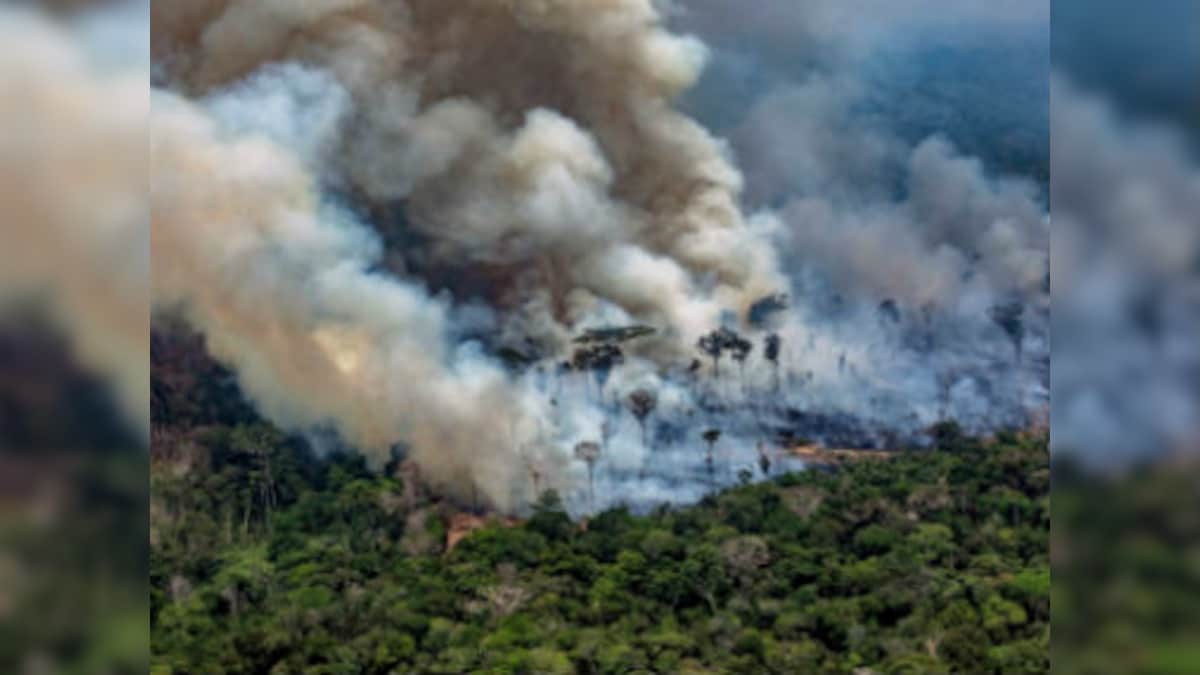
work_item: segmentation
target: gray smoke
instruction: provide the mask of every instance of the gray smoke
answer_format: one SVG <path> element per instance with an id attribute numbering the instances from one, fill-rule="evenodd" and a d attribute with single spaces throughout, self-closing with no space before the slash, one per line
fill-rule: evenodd
<path id="1" fill-rule="evenodd" d="M 697 81 L 710 56 L 720 66 L 738 29 L 761 34 L 769 58 L 788 53 L 766 25 L 727 22 L 720 2 L 678 6 L 641 0 L 566 2 L 324 0 L 318 3 L 166 0 L 152 5 L 155 85 L 152 108 L 154 298 L 203 330 L 216 357 L 236 368 L 244 390 L 272 420 L 295 431 L 329 427 L 379 461 L 398 443 L 417 461 L 427 479 L 460 496 L 478 492 L 499 508 L 519 508 L 537 489 L 559 487 L 579 511 L 612 503 L 689 499 L 759 463 L 759 448 L 784 427 L 812 430 L 815 441 L 884 445 L 898 436 L 918 440 L 927 426 L 948 416 L 979 432 L 1020 423 L 1045 403 L 1047 219 L 1035 185 L 1001 177 L 939 138 L 913 143 L 889 129 L 861 124 L 855 111 L 866 86 L 853 69 L 889 32 L 884 10 L 856 30 L 843 30 L 849 14 L 828 2 L 790 39 L 812 49 L 808 70 L 774 83 L 730 134 L 732 148 L 680 111 L 678 101 Z M 582 348 L 571 340 L 589 328 L 644 323 L 656 332 L 623 345 L 619 363 L 563 370 Z M 699 337 L 721 326 L 741 332 L 754 345 L 747 359 L 691 368 Z M 1002 25 L 1034 23 L 1038 13 L 967 3 L 960 19 Z M 635 388 L 656 392 L 648 443 L 623 403 Z M 587 472 L 573 448 L 593 441 L 602 449 L 595 504 L 585 503 Z M 786 311 L 766 316 L 756 301 L 782 292 Z M 783 338 L 777 364 L 762 357 L 768 331 Z M 668 20 L 697 32 L 718 50 L 669 29 Z M 723 433 L 710 447 L 699 435 L 706 427 Z"/>
<path id="2" fill-rule="evenodd" d="M 804 405 L 835 405 L 864 419 L 879 419 L 912 435 L 946 415 L 979 433 L 1044 417 L 1049 403 L 1049 218 L 1044 187 L 1032 178 L 1043 173 L 1047 149 L 1048 3 L 763 2 L 750 13 L 730 2 L 676 3 L 672 24 L 698 33 L 713 50 L 709 72 L 686 103 L 698 116 L 729 135 L 735 156 L 747 176 L 747 200 L 778 215 L 785 272 L 794 280 L 791 316 L 782 327 L 790 369 L 805 374 Z"/>
<path id="3" fill-rule="evenodd" d="M 532 336 L 541 355 L 564 352 L 577 329 L 615 319 L 650 323 L 659 330 L 646 349 L 660 369 L 690 353 L 690 344 L 727 312 L 744 316 L 755 299 L 782 287 L 765 223 L 747 223 L 738 208 L 741 178 L 717 141 L 670 104 L 696 76 L 705 54 L 699 42 L 667 33 L 648 3 L 612 3 L 411 3 L 392 8 L 372 3 L 155 3 L 155 55 L 161 84 L 153 96 L 155 302 L 178 310 L 205 332 L 214 355 L 237 368 L 243 387 L 269 418 L 295 430 L 330 424 L 356 446 L 382 459 L 394 444 L 405 444 L 429 480 L 463 496 L 472 486 L 500 508 L 512 508 L 532 493 L 527 471 L 544 477 L 539 487 L 571 487 L 570 447 L 574 436 L 599 434 L 598 402 L 568 395 L 559 406 L 533 377 L 508 373 L 475 342 L 457 342 L 459 306 L 486 305 L 494 334 Z M 377 214 L 401 208 L 405 222 L 395 228 L 366 226 L 349 205 Z M 424 278 L 451 280 L 430 290 Z"/>
<path id="4" fill-rule="evenodd" d="M 145 149 L 149 97 L 146 87 L 149 58 L 130 33 L 145 34 L 147 8 L 131 2 L 100 13 L 83 13 L 70 23 L 54 22 L 32 9 L 0 8 L 0 100 L 0 205 L 0 322 L 11 304 L 34 298 L 65 333 L 82 364 L 109 379 L 128 421 L 146 438 L 149 418 L 149 220 L 144 197 L 148 172 Z"/>
<path id="5" fill-rule="evenodd" d="M 1053 196 L 1055 207 L 1055 237 L 1053 247 L 1054 331 L 1056 343 L 1065 346 L 1054 351 L 1052 442 L 1057 452 L 1072 453 L 1096 465 L 1113 466 L 1176 451 L 1194 451 L 1200 444 L 1200 349 L 1195 338 L 1200 330 L 1200 289 L 1195 276 L 1200 253 L 1200 171 L 1181 131 L 1169 125 L 1129 121 L 1104 96 L 1084 91 L 1060 74 L 1053 88 Z"/>

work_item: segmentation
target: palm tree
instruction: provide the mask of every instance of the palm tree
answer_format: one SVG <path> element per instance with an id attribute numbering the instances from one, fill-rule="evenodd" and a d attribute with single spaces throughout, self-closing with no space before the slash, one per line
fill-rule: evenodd
<path id="1" fill-rule="evenodd" d="M 732 353 L 732 358 L 739 364 L 739 375 L 742 381 L 743 391 L 745 384 L 745 363 L 749 355 L 753 349 L 753 343 L 737 334 L 729 330 L 727 346 Z"/>
<path id="2" fill-rule="evenodd" d="M 1022 318 L 1024 311 L 1024 306 L 1017 301 L 993 307 L 990 313 L 992 320 L 1002 329 L 1013 345 L 1016 362 L 1019 366 L 1021 360 L 1024 325 Z"/>
<path id="3" fill-rule="evenodd" d="M 780 353 L 781 343 L 781 339 L 778 334 L 772 333 L 765 338 L 764 353 L 766 359 L 771 363 L 773 371 L 773 390 L 778 390 L 779 386 L 779 365 L 778 361 Z"/>
<path id="4" fill-rule="evenodd" d="M 719 361 L 724 348 L 724 343 L 719 332 L 714 331 L 701 337 L 696 346 L 713 360 L 714 373 L 714 377 L 719 378 Z"/>
<path id="5" fill-rule="evenodd" d="M 594 381 L 598 391 L 598 396 L 602 398 L 604 386 L 612 370 L 624 362 L 624 353 L 620 348 L 614 345 L 601 343 L 595 346 L 580 348 L 575 351 L 570 362 L 571 368 L 581 373 L 590 373 L 591 377 L 587 381 Z"/>
<path id="6" fill-rule="evenodd" d="M 656 396 L 651 392 L 645 389 L 637 389 L 629 395 L 628 401 L 630 409 L 637 420 L 641 429 L 642 441 L 643 446 L 648 447 L 646 420 L 656 407 L 657 403 Z"/>
<path id="7" fill-rule="evenodd" d="M 589 510 L 594 509 L 594 467 L 601 453 L 601 448 L 600 444 L 592 441 L 582 441 L 575 446 L 575 457 L 585 462 L 588 471 L 589 493 Z"/>
<path id="8" fill-rule="evenodd" d="M 760 469 L 764 477 L 770 476 L 771 464 L 771 460 L 763 442 L 760 440 L 757 447 L 759 456 L 759 463 Z"/>

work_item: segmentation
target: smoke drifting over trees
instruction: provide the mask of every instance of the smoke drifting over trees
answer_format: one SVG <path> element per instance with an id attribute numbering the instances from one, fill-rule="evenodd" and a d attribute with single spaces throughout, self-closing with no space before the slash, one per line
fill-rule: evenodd
<path id="1" fill-rule="evenodd" d="M 789 346 L 782 365 L 784 385 L 804 382 L 803 404 L 842 407 L 864 417 L 900 420 L 913 413 L 924 420 L 938 416 L 940 381 L 952 379 L 948 414 L 975 430 L 1022 423 L 1029 413 L 1048 406 L 1050 220 L 1047 207 L 1049 62 L 1048 3 L 1038 0 L 1003 3 L 764 1 L 749 12 L 732 3 L 701 1 L 673 3 L 671 26 L 698 34 L 713 51 L 704 77 L 685 98 L 685 107 L 725 137 L 746 177 L 746 203 L 779 217 L 778 250 L 791 283 L 788 313 L 773 316 L 764 326 Z M 1014 370 L 1014 344 L 1022 356 Z"/>
<path id="2" fill-rule="evenodd" d="M 697 430 L 718 424 L 752 467 L 757 439 L 791 407 L 853 415 L 870 434 L 885 428 L 914 436 L 945 413 L 976 430 L 1016 423 L 1044 403 L 1047 221 L 1034 185 L 999 178 L 940 138 L 908 146 L 889 133 L 857 135 L 864 147 L 818 148 L 804 139 L 822 135 L 853 105 L 843 50 L 814 35 L 812 66 L 826 73 L 763 96 L 744 126 L 778 141 L 783 165 L 795 160 L 800 174 L 768 178 L 755 141 L 735 129 L 732 149 L 681 110 L 680 98 L 698 82 L 706 61 L 726 62 L 718 3 L 472 0 L 453 2 L 162 0 L 152 5 L 153 296 L 158 310 L 179 313 L 205 334 L 212 354 L 238 372 L 240 385 L 268 418 L 295 432 L 332 430 L 380 463 L 399 445 L 430 480 L 461 496 L 481 494 L 500 509 L 518 508 L 546 488 L 578 496 L 583 476 L 572 454 L 579 443 L 604 437 L 604 469 L 618 476 L 648 461 L 644 425 L 651 410 L 667 439 L 696 451 Z M 739 367 L 736 410 L 719 383 L 700 384 L 685 371 L 699 344 L 716 369 L 724 353 Z M 626 488 L 653 499 L 689 498 L 687 469 L 678 468 L 668 481 L 651 478 Z M 988 312 L 1006 301 L 1024 309 L 1018 338 Z M 656 403 L 633 410 L 641 435 L 620 403 L 638 390 Z M 812 134 L 777 126 L 791 109 Z M 893 319 L 881 324 L 876 309 L 885 298 L 894 302 Z M 783 310 L 752 317 L 764 298 L 774 298 Z M 1014 339 L 1033 356 L 1013 371 Z M 899 199 L 884 174 L 904 166 Z M 598 492 L 612 486 L 591 461 Z M 655 454 L 666 468 L 678 457 L 668 448 Z M 531 488 L 524 466 L 537 466 L 539 487 Z M 604 332 L 611 325 L 638 328 L 628 336 Z M 749 186 L 733 160 L 735 155 L 749 166 Z M 873 44 L 865 28 L 851 51 Z"/>
<path id="3" fill-rule="evenodd" d="M 1052 442 L 1056 452 L 1075 453 L 1087 462 L 1111 468 L 1165 453 L 1195 452 L 1200 445 L 1200 351 L 1194 338 L 1200 328 L 1200 297 L 1195 280 L 1196 262 L 1200 257 L 1200 169 L 1180 127 L 1124 118 L 1113 101 L 1083 89 L 1061 74 L 1053 82 L 1052 115 L 1055 138 L 1053 190 L 1056 211 L 1053 272 L 1055 301 L 1054 328 L 1056 344 L 1065 345 L 1054 352 Z"/>
<path id="4" fill-rule="evenodd" d="M 511 505 L 509 461 L 519 453 L 563 452 L 539 448 L 557 424 L 546 404 L 476 348 L 451 343 L 454 303 L 481 300 L 491 307 L 496 333 L 532 335 L 546 352 L 560 351 L 580 324 L 613 311 L 662 328 L 654 348 L 661 361 L 720 319 L 721 312 L 743 313 L 750 302 L 782 284 L 764 226 L 746 223 L 737 202 L 742 180 L 715 139 L 670 104 L 698 75 L 706 51 L 699 41 L 667 33 L 649 3 L 414 2 L 396 5 L 366 2 L 153 4 L 153 48 L 159 84 L 154 94 L 156 182 L 154 204 L 155 291 L 158 302 L 178 307 L 205 332 L 218 357 L 235 365 L 247 391 L 270 417 L 294 429 L 331 424 L 356 445 L 379 454 L 403 442 L 436 481 L 444 458 L 469 459 L 493 503 Z M 373 229 L 359 216 L 402 208 L 415 244 L 389 251 L 392 232 Z M 463 278 L 434 289 L 410 273 L 419 268 L 431 279 Z M 482 297 L 466 297 L 477 278 L 488 281 Z"/>
<path id="5" fill-rule="evenodd" d="M 0 197 L 0 331 L 13 306 L 35 298 L 34 304 L 69 335 L 75 358 L 110 381 L 125 417 L 144 444 L 148 439 L 149 397 L 149 225 L 145 205 L 147 167 L 145 144 L 148 104 L 146 86 L 148 59 L 128 44 L 136 8 L 80 17 L 72 27 L 57 25 L 28 8 L 0 7 L 0 37 L 8 47 L 0 52 L 0 114 L 6 122 L 0 134 Z M 145 20 L 139 30 L 144 44 Z"/>

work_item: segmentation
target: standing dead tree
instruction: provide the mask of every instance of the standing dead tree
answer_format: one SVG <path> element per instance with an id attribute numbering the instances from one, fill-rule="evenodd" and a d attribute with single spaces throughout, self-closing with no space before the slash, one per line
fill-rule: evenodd
<path id="1" fill-rule="evenodd" d="M 777 392 L 779 388 L 779 360 L 781 345 L 781 339 L 778 334 L 773 333 L 765 337 L 764 351 L 764 355 L 767 361 L 771 363 L 773 375 L 772 389 Z"/>
<path id="2" fill-rule="evenodd" d="M 737 334 L 729 330 L 727 338 L 727 349 L 732 353 L 732 357 L 739 367 L 739 374 L 743 388 L 745 385 L 745 363 L 748 357 L 753 350 L 753 343 Z"/>
<path id="3" fill-rule="evenodd" d="M 1022 346 L 1024 334 L 1024 325 L 1022 317 L 1024 313 L 1024 307 L 1018 301 L 994 306 L 990 313 L 991 319 L 997 324 L 1013 344 L 1016 362 L 1019 366 L 1022 356 Z"/>
<path id="4" fill-rule="evenodd" d="M 719 380 L 720 376 L 719 363 L 724 353 L 729 352 L 741 368 L 744 376 L 744 362 L 753 349 L 753 344 L 728 327 L 723 327 L 702 336 L 697 343 L 697 348 L 712 360 L 714 378 Z"/>
<path id="5" fill-rule="evenodd" d="M 771 460 L 767 450 L 763 442 L 759 441 L 757 447 L 759 458 L 759 466 L 763 476 L 767 478 L 770 474 L 771 466 Z"/>
<path id="6" fill-rule="evenodd" d="M 720 373 L 719 368 L 719 364 L 724 348 L 724 343 L 719 332 L 712 332 L 701 337 L 698 341 L 697 346 L 700 350 L 711 358 L 713 363 L 714 377 L 719 378 Z"/>
<path id="7" fill-rule="evenodd" d="M 602 396 L 604 386 L 612 370 L 624 362 L 624 354 L 620 347 L 610 344 L 603 343 L 592 346 L 582 347 L 575 350 L 571 360 L 568 364 L 569 368 L 578 372 L 591 374 L 595 381 L 598 389 L 598 394 Z"/>
<path id="8" fill-rule="evenodd" d="M 641 431 L 642 441 L 643 447 L 649 447 L 647 435 L 647 419 L 657 406 L 657 399 L 655 394 L 645 389 L 637 389 L 629 395 L 628 400 L 629 407 L 639 424 Z"/>
<path id="9" fill-rule="evenodd" d="M 961 374 L 956 370 L 952 369 L 947 372 L 940 372 L 936 376 L 939 392 L 940 409 L 939 412 L 939 420 L 944 421 L 948 419 L 950 412 L 950 408 L 952 401 L 953 388 L 961 380 Z"/>
<path id="10" fill-rule="evenodd" d="M 713 482 L 715 470 L 714 461 L 714 456 L 715 444 L 719 439 L 721 435 L 721 431 L 716 428 L 709 428 L 702 433 L 702 437 L 706 442 L 708 447 L 706 457 L 706 466 L 710 481 Z"/>
<path id="11" fill-rule="evenodd" d="M 601 454 L 601 448 L 600 444 L 592 441 L 584 441 L 577 444 L 574 451 L 575 457 L 585 463 L 587 467 L 589 490 L 589 510 L 594 509 L 594 471 L 595 465 Z"/>

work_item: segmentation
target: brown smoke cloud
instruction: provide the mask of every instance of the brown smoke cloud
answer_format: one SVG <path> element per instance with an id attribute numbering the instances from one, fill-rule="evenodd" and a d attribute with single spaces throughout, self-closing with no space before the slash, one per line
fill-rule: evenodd
<path id="1" fill-rule="evenodd" d="M 453 346 L 452 300 L 426 292 L 412 275 L 435 276 L 454 294 L 467 282 L 496 310 L 502 333 L 537 336 L 546 352 L 562 349 L 579 326 L 616 313 L 662 329 L 655 352 L 666 366 L 677 361 L 729 311 L 744 316 L 752 301 L 784 287 L 769 240 L 774 220 L 746 221 L 738 207 L 742 180 L 722 144 L 673 107 L 674 98 L 697 79 L 706 55 L 700 42 L 666 32 L 651 0 L 403 2 L 361 0 L 205 2 L 167 0 L 152 4 L 152 50 L 158 83 L 152 112 L 154 290 L 156 303 L 177 307 L 206 334 L 216 357 L 236 367 L 244 388 L 267 416 L 293 429 L 331 423 L 351 442 L 378 454 L 403 441 L 428 476 L 464 490 L 472 482 L 497 505 L 508 508 L 524 499 L 523 462 L 544 465 L 548 483 L 568 450 L 553 448 L 557 421 L 544 400 L 476 351 Z M 359 225 L 330 195 L 348 196 L 374 215 L 401 207 L 413 236 L 399 246 L 395 231 Z"/>
<path id="2" fill-rule="evenodd" d="M 149 107 L 145 68 L 127 64 L 102 67 L 63 27 L 33 13 L 10 8 L 0 11 L 0 39 L 7 45 L 0 53 L 0 171 L 0 311 L 34 294 L 72 341 L 76 354 L 85 365 L 110 379 L 129 420 L 148 430 L 149 390 L 149 285 L 148 214 L 146 210 L 147 165 L 145 138 Z"/>
<path id="3" fill-rule="evenodd" d="M 722 309 L 745 310 L 751 301 L 781 287 L 766 239 L 752 235 L 737 206 L 742 179 L 719 142 L 671 106 L 674 98 L 697 79 L 706 53 L 700 42 L 665 32 L 653 3 L 646 0 L 611 2 L 414 1 L 406 3 L 332 0 L 316 3 L 254 2 L 196 3 L 154 3 L 154 51 L 170 85 L 197 96 L 241 79 L 269 61 L 292 61 L 330 70 L 354 102 L 330 160 L 349 187 L 375 205 L 403 201 L 410 225 L 427 238 L 426 250 L 406 253 L 433 265 L 497 267 L 506 270 L 489 298 L 512 309 L 540 292 L 550 295 L 542 321 L 564 327 L 582 318 L 567 311 L 567 297 L 591 296 L 618 305 L 637 317 L 679 331 L 685 343 L 716 322 Z"/>
<path id="4" fill-rule="evenodd" d="M 445 339 L 445 307 L 415 288 L 367 271 L 379 251 L 371 233 L 335 213 L 322 211 L 316 184 L 302 163 L 286 150 L 260 137 L 226 137 L 205 112 L 171 94 L 157 93 L 153 105 L 151 154 L 156 173 L 152 204 L 153 277 L 156 303 L 179 307 L 191 321 L 205 330 L 212 354 L 237 368 L 243 387 L 267 416 L 288 427 L 305 428 L 332 422 L 348 440 L 381 459 L 394 442 L 408 441 L 416 458 L 435 480 L 457 480 L 465 462 L 495 504 L 511 505 L 507 478 L 518 468 L 502 460 L 519 445 L 518 427 L 497 438 L 500 421 L 525 418 L 503 372 L 482 360 L 454 354 Z"/>

